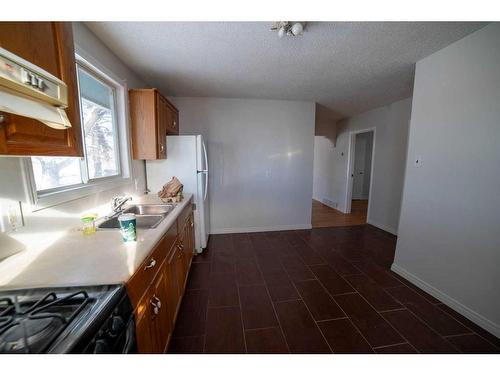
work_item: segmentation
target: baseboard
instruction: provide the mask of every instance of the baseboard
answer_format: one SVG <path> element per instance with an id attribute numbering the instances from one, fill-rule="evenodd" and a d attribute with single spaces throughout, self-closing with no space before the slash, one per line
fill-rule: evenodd
<path id="1" fill-rule="evenodd" d="M 500 338 L 500 326 L 459 302 L 443 292 L 439 290 L 403 268 L 394 263 L 390 266 L 392 271 L 411 282 L 443 303 L 494 335 Z"/>
<path id="2" fill-rule="evenodd" d="M 368 200 L 369 198 L 369 196 L 363 196 L 359 197 L 352 197 L 352 200 Z"/>
<path id="3" fill-rule="evenodd" d="M 310 229 L 312 228 L 311 224 L 304 224 L 302 225 L 284 225 L 280 226 L 258 227 L 251 227 L 229 228 L 218 228 L 211 230 L 210 234 L 223 234 L 240 233 L 259 232 L 276 231 L 297 230 Z"/>
<path id="4" fill-rule="evenodd" d="M 336 206 L 336 202 L 328 198 L 325 198 L 313 197 L 313 201 L 314 200 L 333 209 L 338 209 Z M 338 207 L 338 204 L 337 205 Z"/>
<path id="5" fill-rule="evenodd" d="M 325 199 L 321 200 L 321 203 L 333 209 L 337 209 L 338 204 L 332 200 L 327 198 L 323 198 Z"/>
<path id="6" fill-rule="evenodd" d="M 397 236 L 397 231 L 396 229 L 381 223 L 374 221 L 371 219 L 367 219 L 367 223 L 385 231 Z"/>

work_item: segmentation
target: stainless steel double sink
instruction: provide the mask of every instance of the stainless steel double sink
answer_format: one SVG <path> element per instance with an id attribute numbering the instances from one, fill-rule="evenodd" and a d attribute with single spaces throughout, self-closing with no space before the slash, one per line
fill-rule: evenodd
<path id="1" fill-rule="evenodd" d="M 136 222 L 137 228 L 146 229 L 152 229 L 157 227 L 161 222 L 175 207 L 175 205 L 169 204 L 138 204 L 129 206 L 123 210 L 123 213 L 132 213 L 136 215 Z M 96 226 L 99 229 L 119 229 L 120 225 L 118 219 L 119 214 L 106 219 Z"/>

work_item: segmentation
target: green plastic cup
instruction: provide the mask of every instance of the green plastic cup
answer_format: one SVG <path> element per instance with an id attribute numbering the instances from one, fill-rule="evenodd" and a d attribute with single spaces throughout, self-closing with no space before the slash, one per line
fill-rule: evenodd
<path id="1" fill-rule="evenodd" d="M 123 214 L 118 217 L 118 220 L 120 224 L 120 230 L 124 242 L 134 242 L 137 240 L 136 223 L 136 218 L 135 214 L 131 213 L 126 213 L 128 214 Z"/>

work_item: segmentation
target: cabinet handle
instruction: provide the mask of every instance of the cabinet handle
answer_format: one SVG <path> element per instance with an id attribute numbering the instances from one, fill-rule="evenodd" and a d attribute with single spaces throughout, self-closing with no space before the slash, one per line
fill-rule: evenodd
<path id="1" fill-rule="evenodd" d="M 160 153 L 161 152 L 165 151 L 164 150 L 164 145 L 163 144 L 159 144 Z"/>
<path id="2" fill-rule="evenodd" d="M 151 304 L 153 307 L 153 311 L 155 315 L 158 315 L 159 313 L 159 309 L 157 305 L 155 303 L 151 302 Z"/>
<path id="3" fill-rule="evenodd" d="M 144 267 L 144 271 L 145 270 L 155 267 L 156 263 L 156 260 L 153 258 L 152 258 L 149 263 L 149 264 Z"/>
<path id="4" fill-rule="evenodd" d="M 157 298 L 155 294 L 153 297 L 154 301 L 155 299 L 156 305 L 160 310 L 161 306 L 161 301 L 158 297 Z"/>
<path id="5" fill-rule="evenodd" d="M 154 295 L 150 301 L 150 303 L 153 307 L 153 311 L 155 315 L 158 315 L 161 308 L 161 300 Z"/>
<path id="6" fill-rule="evenodd" d="M 194 227 L 194 222 L 191 222 L 191 225 L 189 226 Z"/>
<path id="7" fill-rule="evenodd" d="M 1 124 L 6 120 L 6 116 L 2 113 L 0 113 L 0 124 Z"/>
<path id="8" fill-rule="evenodd" d="M 173 124 L 174 129 L 175 128 L 177 124 L 177 123 L 174 119 Z"/>

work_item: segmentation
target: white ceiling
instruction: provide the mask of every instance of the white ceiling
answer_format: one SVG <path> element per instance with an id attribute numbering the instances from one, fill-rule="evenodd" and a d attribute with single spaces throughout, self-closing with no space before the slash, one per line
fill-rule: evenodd
<path id="1" fill-rule="evenodd" d="M 270 31 L 271 22 L 98 22 L 86 24 L 114 53 L 151 86 L 159 88 L 164 95 L 280 99 L 314 101 L 334 111 L 337 117 L 355 114 L 411 96 L 415 62 L 482 27 L 485 23 L 435 22 L 309 22 L 303 36 L 279 39 L 276 32 Z"/>

